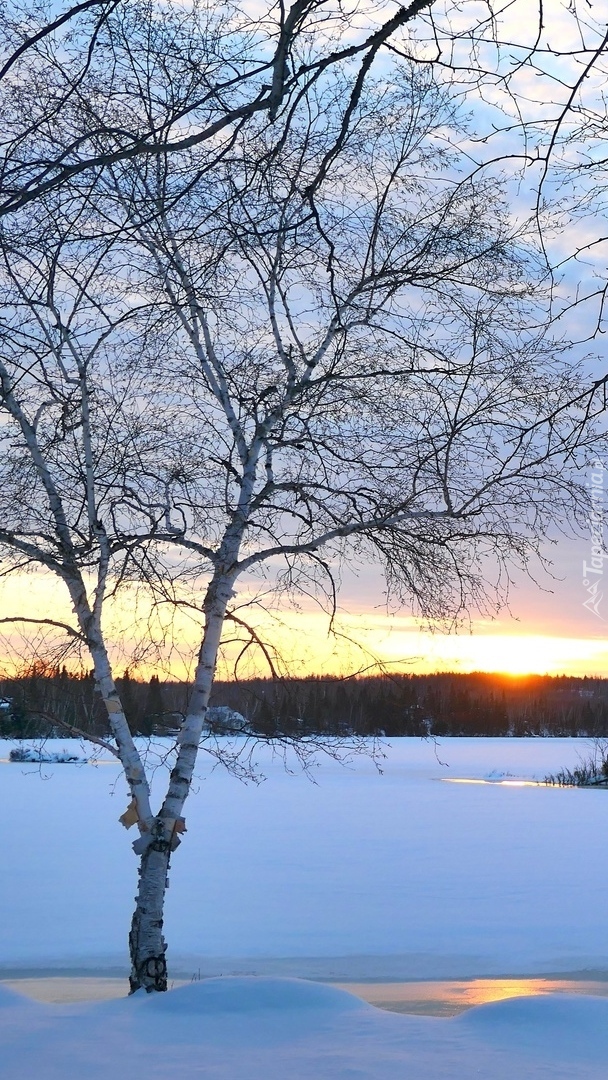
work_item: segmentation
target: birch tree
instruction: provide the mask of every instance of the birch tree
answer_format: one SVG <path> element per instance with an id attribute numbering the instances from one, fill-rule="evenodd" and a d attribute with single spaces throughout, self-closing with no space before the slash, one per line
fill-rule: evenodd
<path id="1" fill-rule="evenodd" d="M 0 216 L 8 215 L 59 188 L 88 188 L 107 167 L 129 160 L 156 156 L 159 146 L 179 158 L 193 147 L 205 147 L 205 167 L 211 168 L 230 147 L 234 136 L 262 118 L 277 143 L 289 127 L 293 107 L 317 88 L 340 79 L 340 110 L 347 127 L 365 83 L 373 71 L 389 69 L 392 56 L 414 57 L 440 83 L 454 82 L 475 101 L 493 107 L 477 111 L 480 127 L 473 155 L 483 163 L 482 145 L 491 140 L 491 159 L 501 154 L 533 173 L 533 183 L 543 182 L 554 156 L 577 128 L 588 85 L 601 89 L 608 41 L 604 24 L 591 5 L 578 0 L 532 4 L 519 0 L 502 7 L 489 0 L 439 4 L 437 0 L 412 0 L 404 4 L 388 2 L 343 3 L 332 0 L 294 0 L 293 4 L 175 3 L 156 0 L 85 0 L 60 6 L 47 0 L 6 0 L 0 20 L 0 98 L 4 126 L 0 142 Z M 604 114 L 592 104 L 587 114 L 595 123 Z M 145 109 L 140 95 L 143 87 L 151 91 Z M 536 91 L 530 92 L 529 73 L 533 72 Z"/>
<path id="2" fill-rule="evenodd" d="M 270 125 L 284 126 L 291 104 L 333 69 L 351 61 L 348 84 L 343 87 L 344 109 L 355 96 L 382 47 L 433 1 L 415 0 L 404 6 L 371 3 L 365 8 L 314 0 L 297 0 L 287 9 L 282 3 L 250 8 L 232 3 L 182 5 L 134 0 L 86 0 L 59 11 L 51 4 L 8 3 L 3 14 L 3 58 L 0 80 L 5 92 L 1 214 L 9 214 L 63 185 L 88 184 L 99 171 L 122 161 L 156 154 L 159 140 L 169 152 L 179 154 L 194 146 L 205 146 L 208 168 L 229 149 L 235 134 L 257 115 L 264 115 Z M 142 108 L 141 87 L 152 89 L 148 110 Z M 88 129 L 82 127 L 83 111 L 87 114 Z"/>
<path id="3" fill-rule="evenodd" d="M 55 575 L 70 600 L 75 620 L 56 625 L 90 656 L 108 718 L 107 746 L 123 766 L 132 799 L 122 823 L 138 827 L 139 889 L 130 932 L 131 990 L 163 991 L 168 986 L 163 912 L 168 866 L 185 828 L 185 814 L 225 627 L 243 620 L 238 608 L 238 584 L 257 575 L 291 592 L 318 586 L 334 596 L 341 559 L 381 561 L 392 597 L 428 619 L 446 618 L 503 601 L 511 567 L 532 559 L 549 524 L 575 514 L 583 503 L 576 470 L 597 441 L 595 392 L 586 388 L 563 343 L 553 337 L 543 258 L 531 223 L 512 214 L 501 179 L 463 172 L 465 157 L 452 148 L 468 136 L 452 100 L 414 62 L 394 65 L 390 79 L 367 80 L 344 123 L 343 82 L 302 95 L 277 140 L 263 117 L 235 129 L 211 168 L 206 150 L 195 144 L 179 158 L 171 150 L 109 162 L 93 185 L 54 188 L 6 218 L 2 233 L 0 543 L 7 573 L 38 565 Z M 204 624 L 190 694 L 164 798 L 153 807 L 144 762 L 130 734 L 117 688 L 103 617 L 107 600 L 134 579 L 164 602 L 185 580 Z M 139 89 L 142 113 L 156 90 L 153 83 Z"/>

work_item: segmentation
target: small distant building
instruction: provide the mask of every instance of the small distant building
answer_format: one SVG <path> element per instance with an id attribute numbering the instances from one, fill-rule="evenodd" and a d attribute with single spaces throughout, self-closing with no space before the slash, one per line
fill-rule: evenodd
<path id="1" fill-rule="evenodd" d="M 226 706 L 217 706 L 207 709 L 205 727 L 208 732 L 215 734 L 229 734 L 248 733 L 250 730 L 247 720 L 242 714 Z"/>

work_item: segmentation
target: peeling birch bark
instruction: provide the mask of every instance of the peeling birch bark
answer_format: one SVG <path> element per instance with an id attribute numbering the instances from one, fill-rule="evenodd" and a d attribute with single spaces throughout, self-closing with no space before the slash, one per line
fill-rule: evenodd
<path id="1" fill-rule="evenodd" d="M 170 843 L 163 838 L 162 822 L 158 822 L 156 830 L 157 836 L 143 853 L 139 870 L 139 885 L 129 938 L 129 948 L 131 964 L 130 985 L 131 994 L 140 989 L 145 989 L 147 993 L 167 990 L 166 944 L 163 935 L 163 913 L 170 854 Z"/>

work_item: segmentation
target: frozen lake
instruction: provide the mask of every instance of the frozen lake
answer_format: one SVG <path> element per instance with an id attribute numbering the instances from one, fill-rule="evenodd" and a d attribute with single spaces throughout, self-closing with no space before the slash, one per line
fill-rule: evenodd
<path id="1" fill-rule="evenodd" d="M 387 749 L 382 775 L 364 758 L 345 768 L 325 759 L 315 773 L 316 784 L 301 775 L 289 775 L 264 747 L 257 756 L 266 781 L 246 786 L 222 771 L 201 767 L 199 781 L 186 809 L 188 832 L 172 863 L 165 924 L 172 978 L 239 973 L 303 976 L 345 982 L 495 979 L 549 976 L 602 980 L 608 971 L 608 934 L 604 909 L 608 883 L 608 791 L 519 786 L 514 781 L 537 780 L 588 755 L 587 740 L 443 739 L 439 745 L 414 739 L 396 739 Z M 129 845 L 133 838 L 116 821 L 127 805 L 126 789 L 115 764 L 42 766 L 7 764 L 0 769 L 0 804 L 7 827 L 3 852 L 4 884 L 0 898 L 0 976 L 122 974 L 126 968 L 126 938 L 136 879 L 136 863 Z M 508 781 L 486 784 L 442 783 L 445 779 Z"/>
<path id="2" fill-rule="evenodd" d="M 458 1015 L 475 1006 L 520 997 L 555 994 L 570 994 L 608 997 L 608 979 L 597 980 L 538 978 L 514 978 L 396 982 L 384 983 L 368 982 L 332 984 L 383 1010 L 402 1014 L 450 1017 Z M 126 978 L 49 976 L 40 978 L 25 977 L 2 980 L 0 984 L 35 1001 L 51 1004 L 112 1001 L 128 996 L 128 982 Z M 189 984 L 176 979 L 171 984 L 170 989 Z"/>

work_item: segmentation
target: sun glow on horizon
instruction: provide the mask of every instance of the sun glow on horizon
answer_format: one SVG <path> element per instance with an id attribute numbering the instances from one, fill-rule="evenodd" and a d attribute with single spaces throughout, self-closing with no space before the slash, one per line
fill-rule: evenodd
<path id="1" fill-rule="evenodd" d="M 237 599 L 243 606 L 238 610 L 275 655 L 277 671 L 288 676 L 373 674 L 381 671 L 409 673 L 452 672 L 489 672 L 519 679 L 528 675 L 571 675 L 608 676 L 608 638 L 563 637 L 557 634 L 513 631 L 513 621 L 476 620 L 471 633 L 426 632 L 409 613 L 391 615 L 378 609 L 350 614 L 342 611 L 332 625 L 327 614 L 311 603 L 300 611 L 278 606 L 270 610 L 253 602 L 244 589 Z M 105 625 L 117 675 L 129 667 L 136 678 L 149 678 L 151 674 L 176 680 L 190 679 L 200 639 L 201 617 L 191 612 L 178 612 L 171 633 L 162 624 L 162 616 L 153 612 L 149 601 L 140 593 L 126 592 L 121 604 L 110 607 Z M 68 602 L 51 576 L 35 573 L 0 581 L 0 618 L 15 614 L 27 618 L 75 621 Z M 4 625 L 0 650 L 0 665 L 6 668 L 11 649 L 24 660 L 36 658 L 35 645 L 28 646 L 27 631 L 32 642 L 38 628 L 24 624 L 20 626 Z M 248 634 L 227 622 L 223 655 L 218 668 L 218 678 L 232 678 Z M 252 646 L 238 662 L 236 673 L 240 678 L 270 674 L 270 669 L 259 646 Z M 148 633 L 157 639 L 155 648 L 145 649 Z M 41 657 L 45 646 L 43 633 L 36 646 Z M 91 666 L 83 653 L 82 666 Z"/>

